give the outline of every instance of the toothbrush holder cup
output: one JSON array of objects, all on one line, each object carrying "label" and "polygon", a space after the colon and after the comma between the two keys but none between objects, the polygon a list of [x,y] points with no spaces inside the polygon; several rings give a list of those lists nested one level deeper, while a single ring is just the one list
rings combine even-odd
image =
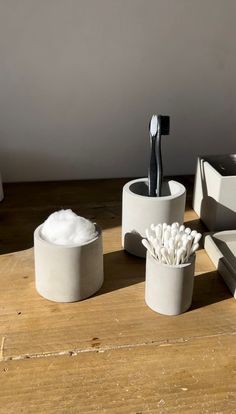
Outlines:
[{"label": "toothbrush holder cup", "polygon": [[170,224],[176,222],[183,223],[184,218],[186,195],[186,189],[181,183],[172,180],[164,181],[162,185],[162,192],[163,196],[159,197],[148,197],[148,178],[141,178],[129,182],[123,187],[122,206],[122,245],[126,251],[139,257],[146,258],[146,249],[142,244],[141,239],[146,237],[145,231],[152,224],[166,223]]}]

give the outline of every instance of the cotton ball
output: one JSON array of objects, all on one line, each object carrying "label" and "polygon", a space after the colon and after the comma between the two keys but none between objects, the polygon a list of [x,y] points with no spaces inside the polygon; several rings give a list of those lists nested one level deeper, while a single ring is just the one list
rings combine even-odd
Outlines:
[{"label": "cotton ball", "polygon": [[44,239],[49,242],[60,245],[80,245],[89,241],[93,239],[97,236],[97,232],[94,224],[90,221],[82,217],[75,214],[70,208],[66,210],[62,210],[52,213],[42,225],[41,234]]}]

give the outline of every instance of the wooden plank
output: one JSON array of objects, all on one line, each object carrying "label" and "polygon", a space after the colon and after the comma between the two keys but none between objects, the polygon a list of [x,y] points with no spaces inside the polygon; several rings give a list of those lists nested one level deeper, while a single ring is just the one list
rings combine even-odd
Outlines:
[{"label": "wooden plank", "polygon": [[98,223],[103,229],[115,227],[120,225],[121,209],[122,187],[129,179],[115,179],[111,180],[94,180],[36,183],[22,183],[4,184],[4,189],[5,197],[0,206],[0,254],[23,250],[32,247],[33,243],[33,230],[40,224],[53,212],[62,208],[71,208],[78,214]]},{"label": "wooden plank", "polygon": [[[184,314],[174,317],[159,315],[149,309],[144,302],[144,286],[145,262],[122,251],[120,234],[121,212],[121,190],[125,180],[100,180],[86,182],[8,184],[5,188],[6,197],[0,208],[0,232],[2,240],[1,252],[12,252],[0,256],[0,413],[98,413],[181,413],[234,413],[236,400],[235,379],[236,368],[235,357],[236,309],[234,300],[203,249],[197,252],[195,285],[192,308]],[[104,285],[98,294],[82,302],[70,304],[60,304],[47,301],[38,295],[34,287],[33,249],[16,252],[32,245],[32,231],[50,212],[62,207],[71,207],[78,213],[98,222],[103,228],[105,279]],[[202,231],[206,230],[191,207],[192,191],[192,178],[182,177],[178,179],[188,187],[185,224]]]},{"label": "wooden plank", "polygon": [[157,414],[177,414],[184,413],[199,414],[234,413],[236,401],[236,346],[235,335],[222,335],[215,337],[196,338],[185,342],[174,342],[165,346],[161,345],[137,346],[132,348],[112,349],[101,352],[90,352],[80,353],[75,356],[55,356],[44,358],[32,358],[26,360],[2,362],[0,366],[0,414],[30,413],[49,414],[55,413],[72,414],[106,413],[111,414],[144,414],[148,413]]},{"label": "wooden plank", "polygon": [[[33,231],[40,224],[54,211],[63,208],[71,208],[78,214],[97,222],[104,229],[110,229],[121,225],[121,211],[122,189],[123,185],[130,179],[92,180],[75,181],[32,183],[10,183],[4,184],[4,189],[5,197],[0,206],[0,254],[24,250],[32,247],[33,241]],[[192,210],[191,205],[193,177],[188,177],[182,176],[175,178],[186,186],[187,190],[186,220],[193,220],[191,224],[200,230],[202,226],[196,215]]]},{"label": "wooden plank", "polygon": [[[198,252],[196,269],[198,274],[195,280],[195,288],[192,309],[188,312],[177,317],[170,317],[157,314],[149,309],[144,303],[144,283],[145,265],[144,260],[133,257],[120,250],[114,251],[115,245],[111,244],[111,252],[104,254],[105,268],[105,281],[103,287],[97,295],[81,302],[69,304],[61,304],[48,301],[40,297],[34,289],[34,279],[33,254],[32,250],[0,256],[1,285],[0,296],[0,337],[5,337],[4,356],[10,358],[29,355],[72,350],[90,349],[95,347],[149,343],[160,343],[182,338],[182,340],[200,335],[214,335],[227,332],[232,334],[236,329],[236,311],[235,302],[203,250]],[[109,252],[111,232],[104,246],[105,250]]]}]

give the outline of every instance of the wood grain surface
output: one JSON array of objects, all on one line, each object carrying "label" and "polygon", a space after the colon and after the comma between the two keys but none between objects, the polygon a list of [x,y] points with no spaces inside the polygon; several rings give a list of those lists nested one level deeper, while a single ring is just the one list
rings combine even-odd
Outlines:
[{"label": "wood grain surface", "polygon": [[[53,183],[27,183],[5,185],[5,199],[0,205],[1,246],[0,269],[0,413],[132,413],[136,414],[153,413],[236,413],[236,303],[202,247],[197,253],[195,284],[192,307],[187,313],[173,317],[159,315],[145,306],[144,295],[145,261],[134,257],[124,252],[120,244],[121,192],[125,180],[108,180]],[[98,222],[103,228],[105,279],[102,289],[94,296],[84,301],[70,304],[61,304],[48,301],[38,295],[34,287],[34,268],[32,242],[32,230],[53,211],[62,207],[71,207],[78,213]],[[188,190],[185,221],[191,227],[205,232],[204,227],[191,208],[192,177],[181,177]]]}]

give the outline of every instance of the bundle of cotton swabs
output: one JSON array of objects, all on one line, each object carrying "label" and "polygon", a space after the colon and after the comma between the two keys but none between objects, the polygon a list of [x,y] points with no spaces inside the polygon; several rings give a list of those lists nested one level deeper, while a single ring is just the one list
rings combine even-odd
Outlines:
[{"label": "bundle of cotton swabs", "polygon": [[202,235],[198,232],[176,222],[171,225],[167,225],[166,223],[156,225],[152,224],[149,229],[146,230],[146,239],[142,240],[143,245],[158,262],[171,265],[178,265],[188,263],[190,257],[199,247],[199,242]]}]

